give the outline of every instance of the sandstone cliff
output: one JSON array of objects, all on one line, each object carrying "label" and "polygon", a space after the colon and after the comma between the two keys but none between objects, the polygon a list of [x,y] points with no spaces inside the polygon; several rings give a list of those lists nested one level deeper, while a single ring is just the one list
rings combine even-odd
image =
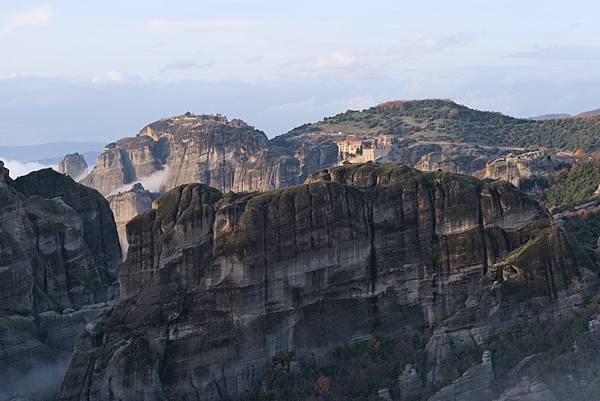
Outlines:
[{"label": "sandstone cliff", "polygon": [[[129,252],[121,274],[122,293],[118,305],[85,333],[59,391],[58,400],[101,400],[228,399],[260,386],[264,365],[279,354],[293,352],[301,361],[319,361],[336,346],[378,335],[433,333],[426,347],[428,387],[436,384],[445,350],[481,343],[491,335],[503,332],[533,315],[552,316],[576,306],[597,277],[590,273],[592,266],[538,204],[505,182],[483,182],[473,178],[439,173],[423,173],[400,165],[366,165],[341,167],[313,175],[305,185],[261,193],[225,194],[201,184],[180,185],[157,200],[154,208],[139,215],[127,225]],[[554,238],[558,247],[542,238]]]},{"label": "sandstone cliff", "polygon": [[120,253],[115,226],[107,203],[96,191],[75,183],[71,178],[50,170],[33,173],[14,181],[9,178],[8,172],[0,161],[0,399],[13,394],[44,397],[56,391],[74,344],[86,324],[96,317],[103,307],[114,295],[115,278],[118,273]]},{"label": "sandstone cliff", "polygon": [[534,175],[542,175],[550,173],[558,169],[563,163],[552,159],[549,154],[539,151],[535,151],[517,155],[515,156],[511,155],[506,157],[490,161],[485,165],[485,169],[477,174],[483,178],[502,179],[507,181],[518,187],[521,181]]},{"label": "sandstone cliff", "polygon": [[129,189],[133,183],[140,182],[153,192],[163,192],[182,184],[199,182],[223,191],[250,192],[284,188],[302,183],[315,171],[340,163],[338,142],[349,138],[382,139],[395,145],[387,148],[380,156],[380,161],[401,163],[426,171],[441,170],[454,173],[471,174],[484,168],[487,162],[507,154],[510,150],[475,144],[433,135],[409,135],[388,124],[397,122],[385,112],[386,126],[376,130],[352,121],[345,125],[330,124],[335,118],[302,126],[269,140],[264,133],[237,119],[229,120],[222,116],[196,115],[188,113],[154,122],[143,128],[136,137],[123,139],[108,145],[98,158],[95,169],[81,182],[98,190],[106,196]]},{"label": "sandstone cliff", "polygon": [[138,183],[133,186],[131,190],[112,195],[107,198],[114,215],[120,242],[123,253],[127,254],[128,245],[125,228],[127,223],[136,216],[145,210],[150,209],[153,201],[156,195],[144,189],[142,184]]},{"label": "sandstone cliff", "polygon": [[293,185],[298,182],[299,162],[288,155],[269,150],[267,136],[239,119],[229,120],[220,116],[193,115],[187,114],[158,121],[147,126],[134,138],[126,138],[107,146],[105,150],[98,158],[96,168],[81,182],[97,189],[106,196],[129,184],[143,180],[161,171],[163,175],[157,188],[148,188],[156,191],[167,190],[186,183],[201,182],[224,191],[248,191],[268,189]]},{"label": "sandstone cliff", "polygon": [[77,180],[81,178],[86,174],[88,169],[88,165],[85,159],[82,155],[78,153],[72,154],[67,154],[59,164],[58,167],[58,171],[62,173],[70,176]]}]

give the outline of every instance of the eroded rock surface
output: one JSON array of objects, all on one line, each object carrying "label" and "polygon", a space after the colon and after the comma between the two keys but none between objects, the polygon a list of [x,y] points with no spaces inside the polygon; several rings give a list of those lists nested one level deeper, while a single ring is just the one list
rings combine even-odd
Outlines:
[{"label": "eroded rock surface", "polygon": [[83,178],[86,173],[88,169],[88,165],[85,159],[82,154],[77,153],[72,154],[67,154],[59,164],[58,167],[58,171],[62,173],[70,176],[76,180]]},{"label": "eroded rock surface", "polygon": [[[587,273],[591,267],[538,204],[506,182],[483,182],[473,178],[439,173],[423,173],[400,165],[368,165],[338,167],[308,179],[309,184],[263,193],[226,195],[203,184],[181,185],[155,201],[155,207],[137,216],[127,225],[129,252],[121,274],[122,293],[119,304],[86,332],[72,360],[58,397],[59,401],[96,400],[228,399],[259,385],[263,365],[277,354],[293,351],[300,358],[318,359],[338,345],[380,334],[415,333],[429,326],[435,333],[428,348],[428,376],[435,377],[436,352],[442,349],[444,335],[457,350],[461,339],[478,342],[523,321],[528,315],[549,316],[575,306],[596,277]],[[556,238],[559,248],[538,239]]]},{"label": "eroded rock surface", "polygon": [[142,184],[138,183],[133,185],[131,190],[112,195],[107,198],[114,215],[120,242],[123,253],[126,254],[128,246],[125,226],[129,221],[142,212],[151,208],[152,202],[157,195],[145,190]]},{"label": "eroded rock surface", "polygon": [[559,168],[563,164],[559,161],[552,159],[550,155],[540,151],[535,151],[516,155],[511,155],[498,159],[490,161],[485,165],[485,169],[478,173],[482,178],[502,179],[507,181],[518,187],[522,180],[537,175],[543,175],[551,172]]},{"label": "eroded rock surface", "polygon": [[546,383],[534,381],[527,378],[524,378],[518,385],[505,391],[496,401],[559,401],[556,395]]},{"label": "eroded rock surface", "polygon": [[494,371],[492,361],[492,356],[490,350],[483,353],[481,364],[475,366],[467,370],[461,377],[451,384],[441,390],[429,399],[429,401],[484,401],[493,399],[497,394]]},{"label": "eroded rock surface", "polygon": [[50,170],[34,173],[14,181],[9,178],[8,172],[0,161],[0,400],[15,394],[43,398],[54,394],[61,380],[76,341],[83,331],[83,327],[94,319],[114,295],[115,280],[118,273],[120,248],[116,240],[116,230],[108,204],[97,192],[74,182],[71,178]]},{"label": "eroded rock surface", "polygon": [[[188,113],[152,123],[142,129],[136,137],[123,139],[108,145],[98,158],[95,169],[81,182],[98,190],[106,196],[128,190],[133,183],[140,182],[153,192],[164,192],[182,184],[200,182],[222,191],[249,192],[284,188],[303,183],[313,172],[334,166],[342,162],[338,145],[349,138],[385,142],[388,146],[378,161],[401,163],[426,171],[442,170],[453,173],[471,174],[484,168],[487,162],[507,154],[510,150],[472,144],[441,141],[417,140],[399,135],[384,135],[387,131],[369,132],[358,131],[336,132],[328,131],[322,128],[302,126],[269,140],[264,133],[238,119],[229,120],[223,116],[197,115]],[[149,182],[155,183],[153,188],[147,186]]]},{"label": "eroded rock surface", "polygon": [[252,191],[283,187],[298,183],[301,162],[312,163],[314,158],[320,156],[311,154],[299,162],[288,149],[269,150],[267,136],[261,131],[257,130],[238,119],[229,120],[221,116],[193,115],[187,114],[158,121],[147,126],[135,138],[126,138],[107,146],[105,150],[98,158],[96,166],[90,174],[81,182],[96,189],[105,195],[110,195],[125,185],[139,181],[158,173],[162,174],[160,187],[154,190],[168,190],[182,184],[201,182],[224,191]]}]

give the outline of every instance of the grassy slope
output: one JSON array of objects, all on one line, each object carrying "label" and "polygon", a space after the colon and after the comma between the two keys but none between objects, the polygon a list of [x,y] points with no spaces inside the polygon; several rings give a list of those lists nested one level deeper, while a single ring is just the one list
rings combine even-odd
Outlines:
[{"label": "grassy slope", "polygon": [[497,113],[474,110],[448,100],[439,100],[433,99],[404,102],[390,102],[360,111],[348,111],[312,124],[306,124],[291,131],[283,137],[291,137],[305,133],[319,131],[370,134],[388,134],[424,140],[468,142],[491,146],[510,146],[521,147],[542,146],[555,149],[572,150],[580,149],[593,150],[600,148],[600,119],[578,119],[543,121],[534,121],[514,118]]}]

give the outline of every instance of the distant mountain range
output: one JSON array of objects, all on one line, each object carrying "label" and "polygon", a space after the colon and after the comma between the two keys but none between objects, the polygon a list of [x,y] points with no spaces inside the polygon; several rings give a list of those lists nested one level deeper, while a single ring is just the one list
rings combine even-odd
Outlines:
[{"label": "distant mountain range", "polygon": [[581,113],[576,115],[572,115],[563,113],[542,115],[534,117],[530,117],[529,120],[542,121],[554,120],[565,119],[571,119],[590,118],[594,118],[600,116],[600,109],[596,109],[591,111]]},{"label": "distant mountain range", "polygon": [[65,154],[78,152],[84,155],[88,164],[95,164],[95,158],[104,148],[104,144],[96,142],[61,141],[63,142],[56,142],[33,145],[11,146],[0,146],[0,157],[7,159],[18,160],[22,162],[37,162],[49,165],[55,164],[63,158]]}]

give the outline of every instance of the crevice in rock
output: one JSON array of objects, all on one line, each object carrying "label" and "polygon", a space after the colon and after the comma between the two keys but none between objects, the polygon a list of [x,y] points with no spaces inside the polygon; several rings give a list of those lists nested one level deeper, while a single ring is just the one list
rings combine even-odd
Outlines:
[{"label": "crevice in rock", "polygon": [[488,263],[488,252],[487,245],[486,236],[483,217],[482,200],[482,191],[480,188],[478,195],[478,223],[481,240],[482,246],[483,268],[483,275],[487,274],[489,268]]},{"label": "crevice in rock", "polygon": [[368,273],[369,281],[369,293],[372,294],[375,292],[376,286],[376,282],[378,274],[376,249],[375,238],[374,210],[374,199],[368,203],[368,218],[370,242],[369,269]]},{"label": "crevice in rock", "polygon": [[201,401],[199,389],[198,388],[193,382],[192,372],[190,370],[189,377],[189,382],[195,393],[196,399],[196,401]]}]

